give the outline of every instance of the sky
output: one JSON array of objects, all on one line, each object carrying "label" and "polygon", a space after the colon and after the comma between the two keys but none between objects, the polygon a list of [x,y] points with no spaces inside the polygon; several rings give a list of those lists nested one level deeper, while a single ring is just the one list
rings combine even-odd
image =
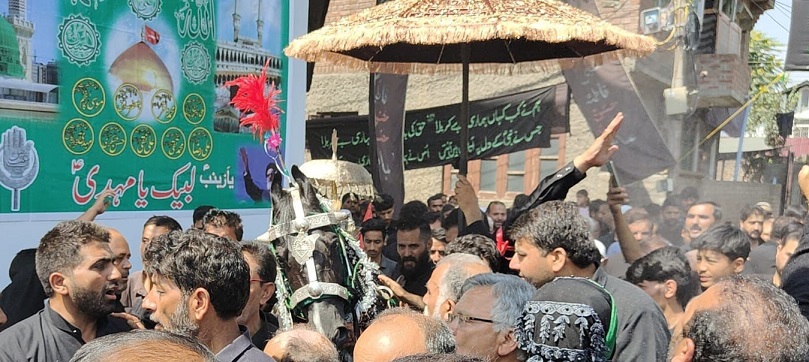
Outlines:
[{"label": "sky", "polygon": [[[776,0],[776,4],[774,8],[765,12],[759,19],[754,28],[770,37],[775,39],[782,44],[780,60],[784,62],[786,51],[786,46],[789,39],[790,20],[792,3],[790,0]],[[789,72],[789,84],[795,84],[809,80],[809,72]]]},{"label": "sky", "polygon": [[[33,40],[34,55],[37,57],[37,62],[44,63],[56,59],[56,53],[57,49],[54,45],[57,35],[57,13],[52,11],[32,11],[38,1],[42,4],[43,0],[28,0],[27,6],[28,20],[34,23],[35,29]],[[0,0],[0,14],[8,15],[8,0]],[[45,0],[50,2],[55,0]],[[44,46],[36,46],[40,44]]]}]

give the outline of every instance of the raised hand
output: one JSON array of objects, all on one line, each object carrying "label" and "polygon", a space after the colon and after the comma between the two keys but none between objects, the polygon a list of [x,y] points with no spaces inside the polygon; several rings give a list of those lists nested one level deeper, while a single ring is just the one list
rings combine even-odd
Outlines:
[{"label": "raised hand", "polygon": [[241,147],[239,151],[240,153],[240,159],[241,159],[244,170],[247,171],[248,169],[248,155],[245,149],[246,148]]},{"label": "raised hand", "polygon": [[612,143],[620,127],[623,120],[623,114],[619,112],[599,137],[597,137],[588,149],[578,156],[574,158],[574,165],[580,172],[586,172],[589,168],[602,166],[608,162],[614,153],[620,148]]},{"label": "raised hand", "polygon": [[24,189],[31,185],[35,179],[38,173],[38,156],[33,142],[26,139],[26,131],[14,125],[12,128],[5,131],[2,136],[0,150],[2,153],[2,160],[0,172],[0,184],[11,190],[12,190],[11,207],[11,211],[18,211],[20,202],[20,190]]}]

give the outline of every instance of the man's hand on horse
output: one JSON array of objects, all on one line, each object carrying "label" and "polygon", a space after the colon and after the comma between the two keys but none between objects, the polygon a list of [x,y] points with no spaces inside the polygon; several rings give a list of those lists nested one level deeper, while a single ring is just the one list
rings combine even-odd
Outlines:
[{"label": "man's hand on horse", "polygon": [[378,279],[382,282],[383,285],[389,288],[393,291],[395,297],[399,298],[403,297],[407,293],[401,285],[392,279],[384,275],[379,275]]},{"label": "man's hand on horse", "polygon": [[575,167],[583,173],[593,167],[600,167],[607,163],[615,152],[620,148],[616,145],[613,145],[612,143],[623,121],[623,114],[619,112],[602,133],[594,141],[588,149],[581,154],[575,157],[573,161]]},{"label": "man's hand on horse", "polygon": [[402,302],[412,306],[418,309],[423,310],[425,306],[421,296],[407,292],[400,284],[388,277],[384,275],[379,275],[379,280],[386,286],[392,290],[396,298]]}]

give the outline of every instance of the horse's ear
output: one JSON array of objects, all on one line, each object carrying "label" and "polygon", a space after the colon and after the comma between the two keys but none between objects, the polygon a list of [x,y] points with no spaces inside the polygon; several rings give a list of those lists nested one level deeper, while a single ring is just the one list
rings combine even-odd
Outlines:
[{"label": "horse's ear", "polygon": [[300,184],[302,185],[304,184],[308,184],[308,177],[301,171],[297,165],[293,165],[291,171],[294,180]]},{"label": "horse's ear", "polygon": [[279,176],[275,176],[277,177],[272,180],[270,187],[270,194],[273,198],[273,202],[275,205],[275,201],[276,195],[281,195],[282,190],[281,181],[281,177]]}]

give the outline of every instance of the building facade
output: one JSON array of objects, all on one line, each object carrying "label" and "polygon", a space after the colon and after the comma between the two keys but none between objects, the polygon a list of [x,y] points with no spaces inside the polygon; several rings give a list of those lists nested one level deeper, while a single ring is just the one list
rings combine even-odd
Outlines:
[{"label": "building facade", "polygon": [[[631,199],[640,204],[651,202],[662,203],[668,192],[677,191],[689,185],[699,186],[706,190],[722,186],[709,184],[714,176],[718,137],[704,141],[705,136],[716,126],[705,121],[711,109],[737,107],[743,103],[749,87],[750,74],[746,59],[749,34],[759,15],[774,5],[773,1],[723,0],[682,3],[665,0],[596,0],[602,19],[633,32],[644,32],[657,38],[661,45],[658,51],[642,59],[624,62],[644,106],[678,164],[675,168],[629,186]],[[553,135],[550,148],[534,149],[470,162],[468,175],[478,194],[482,206],[496,199],[510,204],[516,194],[532,191],[541,179],[568,162],[587,148],[594,138],[576,102],[572,98],[569,114],[570,132]],[[311,117],[328,113],[368,114],[368,75],[327,64],[317,64],[311,89],[307,96],[307,114]],[[460,103],[461,75],[410,75],[405,109],[410,110]],[[483,99],[562,83],[566,80],[560,73],[511,76],[470,75],[470,100]],[[438,192],[453,193],[455,172],[449,166],[405,171],[406,200],[424,200]],[[375,5],[375,0],[331,0],[325,24]],[[573,189],[588,189],[591,199],[606,197],[608,173],[592,169],[585,180]],[[682,99],[663,96],[667,88],[685,88]],[[675,19],[676,9],[693,15]],[[673,110],[679,101],[686,107],[684,112]],[[700,21],[703,27],[700,33],[692,28]],[[655,15],[656,25],[648,21],[650,12]]]}]

